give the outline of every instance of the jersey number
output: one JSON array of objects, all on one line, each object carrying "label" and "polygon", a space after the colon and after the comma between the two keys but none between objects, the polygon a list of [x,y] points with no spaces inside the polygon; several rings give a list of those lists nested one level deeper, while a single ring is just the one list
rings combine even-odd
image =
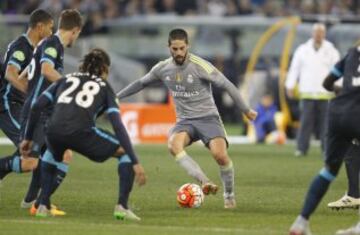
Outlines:
[{"label": "jersey number", "polygon": [[28,66],[28,79],[29,81],[32,80],[33,76],[34,78],[35,70],[35,66],[36,62],[35,64],[35,59],[33,58]]},{"label": "jersey number", "polygon": [[[99,93],[100,89],[100,85],[97,83],[93,81],[88,81],[83,84],[82,88],[75,96],[75,100],[76,104],[80,106],[80,107],[87,108],[91,106],[94,100],[94,96]],[[63,91],[59,97],[58,102],[59,103],[64,103],[68,104],[72,101],[74,96],[71,96],[71,93],[75,91],[78,87],[80,83],[79,79],[75,77],[68,77],[66,81],[67,83],[71,83],[71,84],[67,89]]]}]

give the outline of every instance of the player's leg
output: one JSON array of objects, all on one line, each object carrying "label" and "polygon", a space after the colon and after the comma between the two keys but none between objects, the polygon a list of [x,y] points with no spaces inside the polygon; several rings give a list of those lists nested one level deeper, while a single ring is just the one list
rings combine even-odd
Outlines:
[{"label": "player's leg", "polygon": [[168,149],[172,156],[174,156],[176,162],[191,176],[198,181],[202,185],[206,184],[210,185],[210,181],[196,161],[194,161],[190,155],[185,151],[185,147],[191,144],[192,141],[197,138],[194,135],[194,131],[190,125],[185,125],[177,124],[172,130],[170,136],[168,140]]},{"label": "player's leg", "polygon": [[[53,137],[51,141],[47,140],[45,145],[45,136],[43,126],[40,126],[35,130],[34,139],[33,155],[41,156],[41,162],[38,167],[39,173],[36,178],[34,173],[27,193],[23,201],[28,202],[36,199],[35,203],[33,203],[30,209],[30,215],[37,215],[40,217],[46,216],[48,212],[54,216],[65,215],[64,211],[59,210],[56,206],[48,204],[50,197],[57,189],[65,177],[68,170],[68,163],[61,161],[72,156],[72,152],[64,149],[58,142],[57,136]],[[50,148],[49,145],[50,143],[53,143]],[[57,155],[57,160],[53,157]],[[58,140],[62,140],[61,136]],[[42,209],[39,205],[43,205]]]},{"label": "player's leg", "polygon": [[[41,184],[41,171],[50,171],[54,166],[56,167],[55,174],[55,179],[52,184],[51,195],[56,191],[63,181],[67,174],[68,170],[68,165],[72,157],[72,153],[69,149],[63,153],[63,162],[54,161],[51,159],[44,159],[48,161],[43,164],[42,162],[45,157],[39,158],[42,160],[39,160],[40,163],[37,169],[33,171],[33,175],[26,195],[23,201],[26,203],[34,201],[37,197],[39,193]],[[44,156],[47,149],[45,141],[44,124],[46,121],[47,117],[43,117],[41,122],[39,122],[35,130],[34,135],[34,141],[33,154],[37,156]],[[32,206],[30,210],[30,214],[34,214],[36,211],[39,204],[39,200],[38,199],[34,206]],[[59,210],[53,206],[52,214],[64,215],[65,213]],[[55,153],[55,150],[51,151]],[[46,157],[49,158],[49,156]]]},{"label": "player's leg", "polygon": [[[32,155],[38,159],[38,162],[36,166],[32,172],[32,175],[28,190],[25,196],[20,205],[20,207],[25,209],[30,208],[32,207],[39,193],[41,185],[41,162],[40,153],[41,149],[35,149],[35,152],[33,149],[32,154]],[[27,113],[24,112],[21,117],[21,129],[20,133],[21,137],[19,138],[23,139],[24,133],[26,128],[27,120]],[[35,142],[39,141],[39,135],[43,140],[43,136],[44,134],[42,130],[40,133],[40,135],[38,134],[39,130],[38,124],[35,131]],[[46,150],[45,146],[42,153]]]},{"label": "player's leg", "polygon": [[235,208],[236,204],[234,190],[234,169],[233,164],[227,152],[227,145],[226,140],[222,137],[216,137],[210,141],[208,146],[212,155],[218,164],[220,168],[220,176],[223,184],[224,192],[224,208]]},{"label": "player's leg", "polygon": [[[115,136],[108,132],[99,128],[87,130],[82,133],[78,133],[78,134],[69,145],[74,151],[78,152],[93,161],[98,162],[103,162],[112,157],[118,158],[118,165],[117,170],[119,178],[119,189],[118,200],[114,210],[114,217],[118,219],[139,220],[141,219],[132,212],[128,205],[128,202],[133,185],[135,176],[133,165],[128,155],[126,154]],[[86,142],[81,140],[86,138]]]},{"label": "player's leg", "polygon": [[326,122],[326,118],[328,107],[328,101],[326,100],[320,100],[315,102],[317,102],[316,118],[316,126],[320,127],[319,128],[319,136],[321,144],[321,147],[324,152],[325,148],[325,134]]},{"label": "player's leg", "polygon": [[313,132],[315,116],[316,115],[314,111],[314,101],[308,100],[301,100],[300,102],[301,107],[300,124],[300,125],[297,136],[297,145],[296,156],[304,156],[306,155],[309,148],[309,145],[312,132]]},{"label": "player's leg", "polygon": [[128,205],[129,198],[134,184],[135,174],[132,163],[129,156],[124,152],[123,148],[119,147],[114,155],[119,160],[118,165],[119,187],[119,191],[117,204],[115,205],[114,212],[114,216],[116,219],[123,220],[125,219],[128,220],[140,221],[142,219],[132,211]]},{"label": "player's leg", "polygon": [[351,147],[344,160],[345,164],[348,182],[348,191],[343,197],[336,201],[329,203],[328,207],[332,209],[353,208],[358,208],[360,205],[359,184],[360,162],[360,146],[355,144],[351,146]]},{"label": "player's leg", "polygon": [[354,198],[360,198],[359,187],[359,183],[360,163],[360,147],[358,143],[356,145],[352,145],[351,149],[352,150],[348,153],[349,157],[345,159],[345,163],[348,181],[348,191],[347,195]]},{"label": "player's leg", "polygon": [[[12,172],[19,173],[32,171],[36,167],[37,163],[37,159],[31,158],[22,158],[17,150],[15,153],[9,156],[0,159],[0,181],[8,174]],[[19,114],[21,107],[15,105],[10,109],[0,113],[0,127],[7,137],[13,142],[15,146],[18,146],[20,138],[20,125],[18,121],[19,119]]]},{"label": "player's leg", "polygon": [[[335,124],[331,126],[328,129],[326,149],[325,153],[326,159],[325,166],[313,180],[309,187],[302,210],[300,214],[297,218],[293,224],[290,229],[290,235],[302,234],[306,234],[309,229],[309,224],[308,220],[313,213],[323,197],[327,191],[330,184],[336,177],[341,166],[344,156],[349,149],[351,145],[351,140],[344,138],[341,134],[342,128],[337,125],[335,120]],[[330,119],[329,121],[330,125],[332,122]],[[332,119],[336,120],[336,118]]]},{"label": "player's leg", "polygon": [[[36,217],[48,217],[51,213],[51,205],[50,198],[54,191],[53,188],[54,183],[56,180],[57,163],[62,163],[55,161],[54,154],[48,149],[45,153],[42,158],[41,171],[41,190],[40,194],[35,203],[33,207],[30,211],[36,210]],[[63,213],[58,214],[63,216]]]}]

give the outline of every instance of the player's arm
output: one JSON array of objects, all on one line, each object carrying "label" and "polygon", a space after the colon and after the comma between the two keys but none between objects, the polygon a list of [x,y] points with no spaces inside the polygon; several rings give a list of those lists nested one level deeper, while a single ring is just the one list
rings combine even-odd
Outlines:
[{"label": "player's arm", "polygon": [[12,54],[7,64],[5,73],[5,77],[13,87],[14,87],[18,90],[24,93],[26,93],[27,87],[27,80],[20,80],[19,78],[19,74],[21,70],[21,68],[25,66],[27,62],[26,57],[25,50],[21,48],[17,48]]},{"label": "player's arm", "polygon": [[330,72],[328,76],[324,79],[323,83],[323,87],[327,90],[330,91],[334,91],[335,93],[339,93],[341,89],[341,87],[335,85],[335,82],[343,76],[344,69],[345,65],[345,61],[347,57],[347,55],[337,63],[335,65]]},{"label": "player's arm", "polygon": [[18,90],[24,93],[28,92],[27,91],[27,86],[28,84],[26,79],[20,79],[19,77],[19,73],[20,71],[18,67],[14,65],[10,64],[8,64],[6,68],[6,70],[5,77],[7,81],[9,81],[10,84]]},{"label": "player's arm", "polygon": [[44,44],[44,49],[41,55],[40,63],[41,65],[41,73],[48,81],[53,82],[54,82],[58,80],[63,76],[55,69],[55,66],[56,60],[58,56],[58,50],[54,42],[49,41],[45,46]]},{"label": "player's arm", "polygon": [[29,66],[27,66],[21,73],[18,78],[20,80],[26,80],[27,85],[28,83],[28,72]]},{"label": "player's arm", "polygon": [[200,76],[210,81],[214,85],[227,91],[227,92],[233,100],[236,106],[248,119],[253,120],[257,117],[257,112],[249,108],[245,103],[238,90],[221,72],[214,68],[214,69],[207,77],[206,74],[204,76]]},{"label": "player's arm", "polygon": [[145,172],[136,155],[132,146],[131,142],[124,125],[120,118],[120,112],[116,101],[115,96],[112,91],[109,91],[107,97],[108,103],[106,112],[112,125],[115,132],[116,136],[121,144],[121,145],[125,152],[129,157],[133,165],[134,170],[137,183],[141,185],[145,184],[146,180]]},{"label": "player's arm", "polygon": [[126,87],[116,94],[119,99],[127,97],[136,93],[140,91],[146,87],[147,86],[157,81],[158,79],[158,77],[156,75],[154,69],[157,67],[154,67],[151,71],[141,78],[137,80],[130,84]]},{"label": "player's arm", "polygon": [[20,151],[23,156],[28,156],[31,154],[32,144],[33,132],[34,134],[35,127],[41,115],[41,111],[45,109],[47,107],[53,104],[54,100],[54,95],[56,90],[57,84],[54,84],[51,86],[41,94],[37,100],[31,108],[28,121],[27,120],[25,131],[25,135],[24,139],[20,145]]},{"label": "player's arm", "polygon": [[54,65],[48,62],[42,62],[41,65],[41,73],[45,78],[51,82],[54,82],[60,79],[62,76],[58,71],[54,69]]},{"label": "player's arm", "polygon": [[33,134],[34,128],[40,116],[42,111],[47,107],[53,104],[56,91],[57,88],[59,83],[54,83],[47,89],[42,93],[31,108],[30,113],[30,115],[26,126],[25,135],[25,139],[27,140],[31,140]]},{"label": "player's arm", "polygon": [[138,163],[138,159],[133,149],[130,139],[124,126],[120,118],[120,113],[118,103],[112,90],[109,86],[107,92],[106,103],[107,101],[105,113],[107,114],[110,121],[114,130],[115,134],[125,151],[129,156],[133,164],[137,164]]},{"label": "player's arm", "polygon": [[120,114],[118,108],[113,107],[106,110],[106,112],[114,130],[115,134],[121,145],[124,149],[127,155],[130,157],[131,161],[134,165],[139,163],[138,159],[133,149],[130,139],[128,135],[125,127],[120,118]]}]

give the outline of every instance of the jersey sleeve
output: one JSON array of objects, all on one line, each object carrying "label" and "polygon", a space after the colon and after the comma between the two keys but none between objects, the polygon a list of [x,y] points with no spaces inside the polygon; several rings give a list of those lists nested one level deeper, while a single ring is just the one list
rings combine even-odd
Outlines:
[{"label": "jersey sleeve", "polygon": [[348,56],[348,54],[344,56],[341,60],[337,62],[331,70],[331,74],[335,76],[337,78],[338,78],[342,77],[344,72],[345,62]]},{"label": "jersey sleeve", "polygon": [[19,71],[27,65],[27,61],[28,61],[27,57],[29,56],[25,47],[21,45],[19,45],[13,49],[11,53],[10,57],[8,61],[8,65],[14,65]]},{"label": "jersey sleeve", "polygon": [[40,63],[46,62],[52,65],[53,66],[55,66],[57,57],[60,52],[58,46],[55,41],[51,40],[47,40],[43,46],[43,49],[41,54]]},{"label": "jersey sleeve", "polygon": [[25,139],[28,140],[32,140],[33,135],[35,128],[36,125],[40,117],[41,113],[45,108],[50,106],[53,105],[56,95],[57,88],[60,86],[61,82],[63,79],[57,81],[47,88],[39,97],[31,108],[28,120],[27,121],[25,129]]},{"label": "jersey sleeve", "polygon": [[125,152],[129,157],[133,165],[138,163],[138,159],[134,150],[132,146],[131,141],[129,137],[126,129],[120,118],[120,114],[118,102],[116,97],[114,93],[110,87],[108,87],[107,92],[107,101],[105,113],[107,114],[111,123],[116,136],[119,141],[121,146],[125,151]]},{"label": "jersey sleeve", "polygon": [[56,99],[58,87],[65,81],[65,78],[62,78],[57,81],[51,84],[51,85],[40,95],[45,97],[52,103],[54,103]]},{"label": "jersey sleeve", "polygon": [[162,61],[153,66],[152,68],[147,74],[140,79],[142,84],[143,85],[145,86],[150,84],[150,83],[154,82],[160,78],[160,69],[164,64],[166,62]]},{"label": "jersey sleeve", "polygon": [[108,114],[113,112],[120,113],[119,108],[119,102],[110,86],[107,83],[106,90],[106,98],[105,113],[107,113]]},{"label": "jersey sleeve", "polygon": [[226,90],[234,102],[235,106],[237,107],[239,111],[243,113],[247,113],[250,109],[245,103],[238,90],[219,70],[212,66],[212,70],[206,71],[206,70],[202,72],[202,75],[200,75],[200,78],[206,80],[211,83],[220,88]]}]

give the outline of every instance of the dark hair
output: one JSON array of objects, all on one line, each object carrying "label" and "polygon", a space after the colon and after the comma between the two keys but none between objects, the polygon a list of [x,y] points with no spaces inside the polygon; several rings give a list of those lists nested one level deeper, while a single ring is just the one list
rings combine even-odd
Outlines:
[{"label": "dark hair", "polygon": [[81,15],[79,11],[75,9],[66,9],[68,10],[63,10],[61,13],[59,21],[59,29],[67,30],[71,30],[77,27],[80,28],[82,27],[82,19]]},{"label": "dark hair", "polygon": [[38,10],[35,10],[31,13],[29,21],[29,27],[31,28],[35,28],[38,23],[43,23],[45,24],[53,20],[52,16],[46,11],[41,9],[36,9]]},{"label": "dark hair", "polygon": [[92,49],[89,53],[85,55],[79,68],[80,72],[87,73],[91,75],[100,76],[109,68],[106,67],[110,66],[111,63],[109,55],[102,49],[98,48],[94,48],[96,49]]},{"label": "dark hair", "polygon": [[188,45],[188,36],[186,31],[180,28],[176,28],[178,29],[174,29],[170,31],[168,39],[168,43],[170,46],[171,42],[171,41],[176,40],[184,40]]}]

